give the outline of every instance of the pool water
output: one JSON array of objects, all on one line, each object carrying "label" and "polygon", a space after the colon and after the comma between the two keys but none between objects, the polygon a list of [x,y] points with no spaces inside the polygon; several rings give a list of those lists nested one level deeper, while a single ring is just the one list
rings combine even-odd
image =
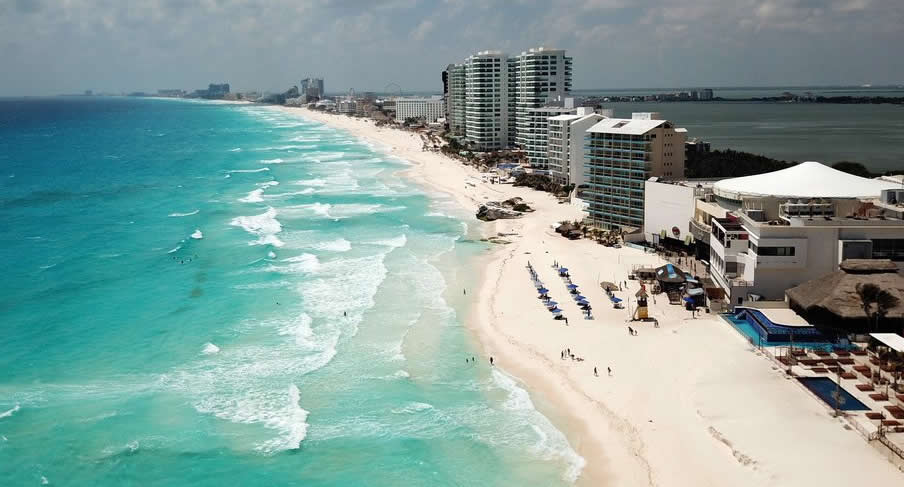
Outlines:
[{"label": "pool water", "polygon": [[841,403],[837,409],[848,411],[856,411],[869,410],[870,408],[853,396],[843,388],[837,386],[835,381],[827,377],[801,377],[797,380],[819,397],[827,404],[834,409],[836,406],[835,392],[838,391],[841,399]]},{"label": "pool water", "polygon": [[[752,324],[745,320],[737,318],[735,314],[731,313],[724,313],[721,316],[754,345],[772,347],[791,346],[793,343],[786,341],[769,341],[763,338]],[[792,345],[797,348],[802,348],[831,351],[833,349],[840,349],[849,348],[842,345],[824,341],[820,342],[807,342],[795,340]]]}]

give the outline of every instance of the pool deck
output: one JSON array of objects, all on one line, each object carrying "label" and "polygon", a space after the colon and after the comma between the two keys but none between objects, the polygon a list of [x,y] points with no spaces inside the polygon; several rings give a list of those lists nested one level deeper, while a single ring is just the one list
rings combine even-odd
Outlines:
[{"label": "pool deck", "polygon": [[759,311],[775,324],[777,325],[789,327],[809,327],[813,326],[794,311],[788,308],[759,308],[752,306],[748,306]]}]

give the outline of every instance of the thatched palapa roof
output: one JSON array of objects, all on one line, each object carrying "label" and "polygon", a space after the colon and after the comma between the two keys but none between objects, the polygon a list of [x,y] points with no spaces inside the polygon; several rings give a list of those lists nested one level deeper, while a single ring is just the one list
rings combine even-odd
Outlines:
[{"label": "thatched palapa roof", "polygon": [[862,302],[856,290],[859,284],[871,283],[899,298],[899,305],[887,311],[885,319],[904,319],[904,277],[898,271],[896,264],[889,260],[869,259],[851,259],[843,261],[838,271],[807,282],[786,291],[791,305],[808,313],[822,313],[827,312],[841,319],[866,320],[868,317],[864,311]]}]

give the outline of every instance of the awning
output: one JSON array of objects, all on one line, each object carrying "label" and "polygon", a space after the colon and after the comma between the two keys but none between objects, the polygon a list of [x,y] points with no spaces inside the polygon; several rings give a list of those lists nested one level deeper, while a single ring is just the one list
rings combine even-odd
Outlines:
[{"label": "awning", "polygon": [[570,284],[566,286],[569,289],[577,289],[578,287],[578,286],[574,284]]},{"label": "awning", "polygon": [[614,297],[610,300],[614,303],[617,303],[622,302],[622,299],[615,297]]},{"label": "awning", "polygon": [[693,298],[689,297],[685,297],[683,298],[685,302],[692,303],[694,302]]},{"label": "awning", "polygon": [[897,352],[904,353],[904,337],[894,333],[871,333],[870,336]]},{"label": "awning", "polygon": [[559,270],[560,273],[564,273],[568,272],[568,269],[563,267],[560,267]]},{"label": "awning", "polygon": [[548,289],[540,287],[537,291],[541,294],[546,294],[550,291]]},{"label": "awning", "polygon": [[686,291],[689,296],[694,296],[703,295],[704,293],[704,289],[702,288],[688,288]]}]

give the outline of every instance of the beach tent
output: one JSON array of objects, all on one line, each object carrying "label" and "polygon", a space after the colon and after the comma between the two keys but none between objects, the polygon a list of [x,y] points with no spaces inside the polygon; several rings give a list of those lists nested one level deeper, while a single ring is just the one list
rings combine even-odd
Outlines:
[{"label": "beach tent", "polygon": [[573,290],[578,288],[578,286],[574,284],[568,284],[566,287],[569,289]]},{"label": "beach tent", "polygon": [[554,308],[550,310],[550,311],[555,314],[560,314],[562,312],[561,310],[557,308]]},{"label": "beach tent", "polygon": [[546,303],[546,305],[547,307],[554,308],[558,305],[558,303],[554,301],[551,300]]},{"label": "beach tent", "polygon": [[550,291],[547,289],[542,287],[537,290],[540,294],[546,294]]},{"label": "beach tent", "polygon": [[568,269],[564,267],[560,267],[559,270],[560,273],[567,273],[568,271]]},{"label": "beach tent", "polygon": [[613,303],[617,303],[622,302],[622,299],[621,299],[617,297],[613,297],[612,300]]}]

